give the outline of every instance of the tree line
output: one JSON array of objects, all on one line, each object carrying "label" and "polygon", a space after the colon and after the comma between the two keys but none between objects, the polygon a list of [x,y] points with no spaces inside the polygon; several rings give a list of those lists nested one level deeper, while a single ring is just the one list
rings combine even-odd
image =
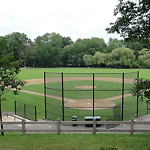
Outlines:
[{"label": "tree line", "polygon": [[26,34],[17,32],[13,32],[13,33],[3,36],[3,40],[5,39],[7,44],[9,48],[9,53],[12,53],[14,55],[14,59],[22,62],[20,67],[85,67],[83,66],[91,67],[95,67],[130,68],[136,68],[140,67],[145,68],[150,68],[150,38],[145,42],[140,42],[126,41],[115,39],[110,38],[107,44],[103,38],[94,37],[92,38],[78,39],[74,41],[69,37],[65,37],[57,33],[47,33],[42,36],[38,36],[33,42]]}]

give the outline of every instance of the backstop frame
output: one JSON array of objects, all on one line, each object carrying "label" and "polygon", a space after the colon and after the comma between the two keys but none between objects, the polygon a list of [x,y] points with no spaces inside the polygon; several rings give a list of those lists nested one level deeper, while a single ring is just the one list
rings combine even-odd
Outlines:
[{"label": "backstop frame", "polygon": [[[68,91],[64,89],[64,74],[88,74],[92,75],[92,98],[93,102],[92,113],[93,118],[95,115],[95,90],[96,92],[95,87],[95,74],[121,74],[122,76],[122,86],[121,90],[120,90],[122,94],[120,95],[122,95],[121,100],[122,98],[121,109],[121,119],[123,122],[124,118],[124,94],[126,90],[130,90],[129,89],[125,89],[125,75],[128,74],[135,73],[136,75],[137,76],[133,79],[139,78],[139,70],[138,72],[122,73],[62,73],[64,72],[60,73],[48,72],[44,72],[44,91],[45,101],[44,99],[45,107],[45,119],[48,119],[47,108],[48,107],[47,102],[47,89],[48,91],[47,82],[47,74],[59,74],[60,76],[61,87],[61,91],[62,113],[61,112],[62,117],[61,117],[64,122],[65,120],[65,109],[64,111],[65,107],[64,105],[65,103],[65,96],[64,92]],[[136,117],[138,117],[139,113],[138,104],[139,102],[138,97],[137,95],[136,101],[137,99],[136,110]],[[81,89],[80,91],[82,91]],[[60,89],[59,90],[60,92]]]}]

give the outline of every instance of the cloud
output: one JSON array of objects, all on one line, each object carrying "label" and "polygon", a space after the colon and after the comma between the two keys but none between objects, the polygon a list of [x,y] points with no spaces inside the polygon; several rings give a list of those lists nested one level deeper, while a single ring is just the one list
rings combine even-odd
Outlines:
[{"label": "cloud", "polygon": [[109,37],[117,36],[108,35],[104,29],[110,25],[108,24],[116,19],[113,16],[113,11],[115,7],[119,0],[107,0],[103,1],[97,0],[55,0],[21,0],[23,1],[17,0],[6,0],[1,2],[0,9],[0,17],[1,21],[0,28],[0,35],[8,34],[14,32],[22,32],[28,35],[28,37],[33,39],[37,37],[38,35],[42,35],[48,32],[55,32],[60,34],[63,36],[70,36],[74,41],[78,38],[85,38],[98,37],[103,38],[107,41]]}]

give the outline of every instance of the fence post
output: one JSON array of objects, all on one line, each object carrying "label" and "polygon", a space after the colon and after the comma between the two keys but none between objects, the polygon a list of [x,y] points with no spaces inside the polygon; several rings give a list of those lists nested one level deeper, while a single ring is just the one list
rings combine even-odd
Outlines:
[{"label": "fence post", "polygon": [[60,126],[61,122],[59,117],[57,120],[57,134],[60,134],[61,130],[60,131]]},{"label": "fence post", "polygon": [[61,73],[62,83],[62,90],[61,88],[62,92],[62,119],[64,122],[64,75],[65,74]]},{"label": "fence post", "polygon": [[16,114],[16,100],[14,101],[15,109],[15,116]]},{"label": "fence post", "polygon": [[25,127],[25,120],[23,118],[22,123],[22,135],[25,135],[26,130]]},{"label": "fence post", "polygon": [[26,118],[26,104],[24,102],[24,118]]},{"label": "fence post", "polygon": [[95,90],[94,87],[94,72],[93,75],[93,118],[95,116],[94,112],[95,114],[95,98],[94,95],[95,97],[94,90]]},{"label": "fence post", "polygon": [[130,135],[133,136],[134,130],[134,119],[131,119],[131,123],[130,126],[131,124],[130,129]]},{"label": "fence post", "polygon": [[96,118],[93,118],[93,134],[96,134]]},{"label": "fence post", "polygon": [[[137,107],[136,110],[137,108],[136,113],[136,117],[138,117],[139,113],[139,99],[138,92],[136,98],[137,103]],[[137,79],[140,79],[139,78],[139,70],[137,73]],[[136,81],[139,82],[138,80]]]},{"label": "fence post", "polygon": [[124,73],[122,73],[122,122],[124,119],[124,80],[125,76],[124,78]]},{"label": "fence post", "polygon": [[45,119],[47,119],[47,101],[46,94],[47,96],[46,88],[47,90],[46,85],[46,72],[44,72],[44,102],[45,100],[44,104],[45,103],[44,107],[45,111]]},{"label": "fence post", "polygon": [[36,106],[34,106],[35,110],[35,121],[37,121],[37,111]]}]

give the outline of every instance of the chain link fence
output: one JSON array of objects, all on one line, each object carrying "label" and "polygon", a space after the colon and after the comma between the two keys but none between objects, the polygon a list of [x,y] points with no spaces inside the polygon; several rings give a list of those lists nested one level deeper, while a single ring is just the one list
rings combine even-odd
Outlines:
[{"label": "chain link fence", "polygon": [[102,120],[106,120],[109,118],[113,118],[113,120],[127,120],[138,116],[146,113],[145,108],[147,107],[146,103],[140,103],[137,97],[133,97],[130,93],[131,88],[133,87],[133,83],[136,78],[139,78],[139,72],[123,73],[64,73],[44,72],[44,82],[45,104],[45,119],[54,120],[58,118],[64,121],[71,120],[72,116],[77,116],[79,120],[84,120],[86,116],[101,116]]},{"label": "chain link fence", "polygon": [[18,115],[24,118],[32,120],[37,121],[37,115],[36,106],[24,103],[18,101],[14,101],[15,107],[15,115]]}]

